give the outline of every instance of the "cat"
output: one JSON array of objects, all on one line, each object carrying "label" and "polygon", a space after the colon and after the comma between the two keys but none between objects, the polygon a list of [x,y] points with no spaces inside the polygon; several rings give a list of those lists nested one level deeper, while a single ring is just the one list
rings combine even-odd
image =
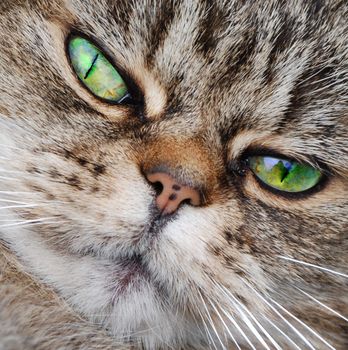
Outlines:
[{"label": "cat", "polygon": [[53,349],[348,349],[348,131],[348,2],[336,0],[202,1],[195,0],[143,1],[115,0],[2,0],[0,4],[0,300],[0,349],[30,350]]}]

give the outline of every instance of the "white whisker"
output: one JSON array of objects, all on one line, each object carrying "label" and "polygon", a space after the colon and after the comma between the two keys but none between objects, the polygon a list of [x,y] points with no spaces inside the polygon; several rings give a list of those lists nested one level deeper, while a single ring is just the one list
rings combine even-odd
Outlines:
[{"label": "white whisker", "polygon": [[247,307],[225,288],[226,290],[233,298],[247,313],[251,318],[257,325],[266,336],[271,342],[275,347],[276,349],[281,350],[281,347],[277,343],[272,337],[264,328],[258,321],[255,317],[249,310]]},{"label": "white whisker", "polygon": [[199,290],[198,289],[198,293],[200,297],[204,307],[210,323],[214,332],[216,335],[222,347],[222,348],[227,350],[220,337],[218,333],[211,317],[209,311],[203,298]]},{"label": "white whisker", "polygon": [[18,222],[18,219],[0,219],[0,222]]},{"label": "white whisker", "polygon": [[232,315],[226,313],[226,311],[220,307],[220,309],[225,315],[232,323],[235,327],[241,334],[243,337],[247,342],[253,350],[257,350],[256,349],[253,344],[252,344],[250,340],[245,333],[241,328],[236,321],[232,316]]},{"label": "white whisker", "polygon": [[[52,225],[63,224],[67,222],[65,221],[46,221],[42,222],[38,222],[25,224],[19,225],[17,226],[24,227],[29,227],[43,225]],[[14,225],[10,226],[7,227],[10,229],[15,228],[17,227],[13,227]],[[1,225],[0,228],[2,227]],[[48,241],[47,239],[46,241]]]},{"label": "white whisker", "polygon": [[239,345],[231,332],[229,328],[226,324],[221,315],[211,300],[208,300],[211,305],[216,313],[223,324],[229,335],[239,350],[241,350],[241,349]]},{"label": "white whisker", "polygon": [[3,202],[17,204],[21,204],[25,205],[29,203],[27,203],[19,201],[12,200],[0,198],[0,202]]},{"label": "white whisker", "polygon": [[20,181],[20,179],[15,177],[12,177],[0,176],[0,180],[13,181]]},{"label": "white whisker", "polygon": [[263,318],[279,332],[292,344],[293,344],[296,349],[301,350],[302,350],[291,338],[278,327],[269,319],[265,316],[263,314]]},{"label": "white whisker", "polygon": [[1,168],[0,167],[0,172],[8,173],[13,174],[11,173],[16,174],[28,174],[27,172],[15,170],[8,170]]},{"label": "white whisker", "polygon": [[17,194],[23,195],[24,194],[38,194],[37,192],[33,192],[21,191],[0,191],[0,194],[8,194],[12,195]]},{"label": "white whisker", "polygon": [[18,147],[6,144],[0,144],[0,147],[5,149],[5,148],[17,150],[23,151],[23,149]]},{"label": "white whisker", "polygon": [[310,263],[295,259],[289,257],[281,256],[277,256],[280,258],[284,260],[290,261],[292,262],[301,264],[306,266],[311,267],[324,271],[338,275],[344,277],[348,278],[348,275],[340,272],[335,271],[331,269],[320,266]]},{"label": "white whisker", "polygon": [[7,227],[17,226],[21,226],[29,224],[45,224],[49,223],[45,220],[57,219],[53,217],[46,217],[48,218],[43,218],[30,220],[20,221],[15,223],[0,225],[0,228]]},{"label": "white whisker", "polygon": [[7,209],[11,209],[24,208],[28,208],[37,207],[40,205],[34,204],[25,204],[23,205],[15,205],[0,207],[0,210]]},{"label": "white whisker", "polygon": [[202,329],[200,324],[199,323],[195,314],[194,313],[191,315],[193,318],[194,322],[197,327],[198,331],[199,331],[202,337],[204,337],[204,333]]},{"label": "white whisker", "polygon": [[[249,315],[249,317],[251,313],[247,309],[228,289],[222,286],[220,286],[225,292],[226,293],[230,296],[230,300],[231,300],[238,311],[241,315],[243,320],[256,337],[260,342],[266,349],[270,350],[269,346],[267,344],[264,340],[263,338],[254,326],[248,317],[243,310],[244,309]],[[260,326],[257,321],[258,326],[260,327]],[[278,345],[277,349],[280,349]],[[241,306],[239,308],[238,304],[239,305]],[[252,318],[254,318],[253,315]],[[263,328],[262,325],[261,328]],[[254,321],[255,323],[255,318]]]},{"label": "white whisker", "polygon": [[202,320],[203,324],[204,327],[208,338],[209,344],[209,348],[211,348],[210,345],[211,344],[214,346],[215,350],[218,350],[211,334],[208,327],[200,310],[199,309],[198,307],[197,310]]},{"label": "white whisker", "polygon": [[348,322],[348,318],[344,316],[338,312],[334,310],[328,306],[324,304],[318,300],[314,297],[310,295],[304,291],[297,287],[294,287],[302,293],[307,296],[312,300],[319,304],[319,305],[323,307],[337,316],[341,318],[347,322]]},{"label": "white whisker", "polygon": [[165,344],[168,347],[166,348],[171,348],[169,349],[175,350],[172,346],[165,341],[156,331],[155,333],[155,329],[158,327],[150,327],[150,326],[146,320],[145,322],[149,329],[151,329],[152,333],[159,339],[161,343]]},{"label": "white whisker", "polygon": [[313,346],[301,332],[294,326],[269,302],[258,292],[248,283],[245,280],[244,283],[250,287],[254,292],[255,294],[259,296],[259,298],[263,301],[280,317],[296,334],[313,350],[315,350],[315,348]]},{"label": "white whisker", "polygon": [[319,339],[332,350],[336,350],[332,345],[328,343],[328,342],[309,326],[299,319],[289,311],[277,302],[273,300],[273,299],[269,297],[269,299],[283,311],[294,319],[298,322],[315,336]]}]

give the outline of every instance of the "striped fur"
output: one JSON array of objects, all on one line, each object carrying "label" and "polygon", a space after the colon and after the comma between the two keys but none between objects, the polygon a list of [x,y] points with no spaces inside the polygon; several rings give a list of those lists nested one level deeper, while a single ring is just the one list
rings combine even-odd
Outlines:
[{"label": "striped fur", "polygon": [[[0,278],[0,349],[165,349],[250,348],[249,340],[257,350],[264,348],[263,341],[271,348],[333,348],[340,350],[348,348],[348,290],[348,21],[347,1],[331,0],[208,1],[170,0],[166,1],[90,0],[1,0],[0,7]],[[66,56],[65,41],[72,31],[83,33],[97,44],[136,85],[145,103],[138,108],[110,105],[93,97],[75,78]],[[250,171],[241,171],[243,155],[257,149],[265,149],[318,166],[327,174],[327,181],[310,195],[286,197],[268,191],[257,182]],[[170,167],[179,180],[201,189],[204,200],[200,207],[185,205],[171,218],[159,219],[154,204],[155,191],[143,176],[144,171],[158,166]],[[245,317],[249,318],[258,331],[248,327]],[[292,323],[292,328],[279,314]]]}]

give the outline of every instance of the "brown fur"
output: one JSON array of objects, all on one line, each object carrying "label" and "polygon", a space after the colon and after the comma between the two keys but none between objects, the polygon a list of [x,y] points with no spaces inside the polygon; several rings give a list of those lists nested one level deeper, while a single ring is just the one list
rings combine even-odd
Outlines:
[{"label": "brown fur", "polygon": [[[236,348],[231,332],[242,349],[248,348],[248,342],[232,321],[232,316],[257,349],[263,347],[243,320],[240,310],[244,305],[283,349],[292,348],[291,342],[265,320],[270,320],[302,348],[306,343],[264,300],[274,300],[273,306],[299,329],[304,338],[320,350],[326,346],[322,340],[292,318],[287,311],[297,317],[338,350],[348,348],[347,322],[313,300],[308,295],[348,317],[348,229],[347,225],[348,171],[348,28],[347,24],[348,6],[346,1],[186,1],[107,1],[57,0],[14,1],[2,0],[0,6],[0,205],[0,318],[0,349],[126,349],[207,348],[211,342],[217,347]],[[67,59],[66,40],[72,31],[82,33],[96,43],[137,87],[143,103],[136,106],[109,104],[93,96],[76,77]],[[313,165],[325,173],[327,179],[307,194],[286,196],[263,187],[244,163],[246,156],[260,151],[280,154]],[[176,178],[178,183],[196,188],[203,199],[197,208],[185,203],[172,217],[161,217],[155,206],[156,189],[146,180],[145,173],[161,170]],[[280,255],[334,270],[337,274],[285,260]],[[258,329],[270,347],[275,345]]]}]

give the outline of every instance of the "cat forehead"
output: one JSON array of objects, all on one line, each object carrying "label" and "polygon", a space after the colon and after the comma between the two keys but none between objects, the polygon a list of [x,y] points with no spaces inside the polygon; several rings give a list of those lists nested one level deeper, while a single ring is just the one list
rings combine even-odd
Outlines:
[{"label": "cat forehead", "polygon": [[[347,60],[347,46],[343,39],[348,25],[342,22],[339,4],[297,3],[292,5],[278,1],[245,3],[241,1],[194,2],[190,1],[151,2],[105,1],[58,1],[54,2],[34,1],[30,10],[41,14],[48,20],[64,22],[70,28],[81,32],[92,38],[119,64],[145,86],[148,76],[157,84],[166,95],[166,111],[174,111],[203,119],[206,126],[217,127],[226,140],[233,137],[236,132],[243,131],[243,135],[252,133],[281,134],[293,139],[299,150],[315,151],[319,158],[331,158],[340,159],[340,168],[348,163],[345,159],[347,112],[347,70],[344,64]],[[149,94],[149,89],[144,89],[143,94]],[[175,125],[180,134],[180,123]],[[43,49],[37,45],[38,52]],[[145,70],[150,74],[143,74]]]},{"label": "cat forehead", "polygon": [[347,96],[347,87],[344,83],[348,73],[344,63],[347,59],[347,46],[343,43],[347,26],[338,15],[342,8],[329,4],[320,6],[319,2],[289,4],[273,0],[265,4],[257,0],[250,5],[240,1],[195,2],[191,1],[146,2],[108,1],[103,6],[89,1],[69,1],[68,9],[74,13],[78,29],[85,31],[102,43],[123,67],[141,79],[143,69],[149,70],[168,94],[168,101],[176,111],[180,106],[191,110],[197,107],[219,108],[219,118],[226,115],[226,122],[248,124],[248,116],[252,115],[254,127],[266,123],[295,126],[301,124],[302,129],[308,122],[321,124],[330,108],[336,111],[329,116],[339,120],[345,111],[342,99],[337,98]]}]

